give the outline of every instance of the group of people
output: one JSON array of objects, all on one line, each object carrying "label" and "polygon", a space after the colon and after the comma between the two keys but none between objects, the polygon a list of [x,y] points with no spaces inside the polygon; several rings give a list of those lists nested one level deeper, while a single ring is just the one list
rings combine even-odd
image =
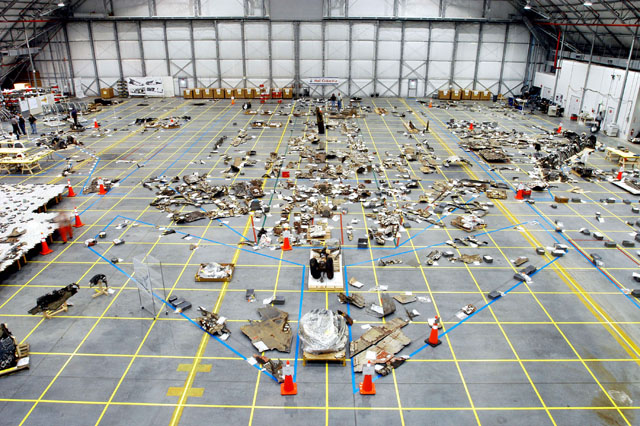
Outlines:
[{"label": "group of people", "polygon": [[[26,127],[26,121],[21,113],[16,115],[12,116],[11,121],[12,126],[12,130],[18,140],[20,139],[20,134],[27,136]],[[37,134],[37,130],[36,123],[37,119],[32,115],[30,113],[28,120],[30,124],[32,136],[33,135]]]},{"label": "group of people", "polygon": [[342,94],[340,93],[339,92],[337,98],[334,92],[329,99],[331,103],[332,107],[336,107],[336,103],[338,111],[341,111],[342,107]]}]

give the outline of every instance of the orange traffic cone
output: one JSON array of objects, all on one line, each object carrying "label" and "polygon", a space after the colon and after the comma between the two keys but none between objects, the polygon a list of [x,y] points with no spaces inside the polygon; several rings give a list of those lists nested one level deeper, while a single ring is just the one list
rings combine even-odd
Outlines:
[{"label": "orange traffic cone", "polygon": [[99,195],[103,195],[107,194],[107,192],[104,186],[104,182],[102,178],[100,178],[98,182],[99,184]]},{"label": "orange traffic cone", "polygon": [[432,108],[432,101],[430,100],[428,107],[431,108]]},{"label": "orange traffic cone", "polygon": [[96,118],[94,118],[94,128],[97,129],[101,126],[98,123]]},{"label": "orange traffic cone", "polygon": [[374,368],[371,364],[370,359],[365,367],[364,365],[363,371],[364,377],[363,381],[359,384],[360,394],[365,395],[376,395],[375,386],[372,379]]},{"label": "orange traffic cone", "polygon": [[281,384],[281,395],[297,395],[297,384],[293,382],[293,369],[288,360],[283,369],[284,379],[284,383]]},{"label": "orange traffic cone", "polygon": [[558,128],[557,131],[558,134],[562,133],[562,123],[560,123]]},{"label": "orange traffic cone", "polygon": [[84,226],[84,225],[81,221],[80,217],[78,213],[77,208],[74,208],[75,222],[75,223],[73,226],[77,228]]},{"label": "orange traffic cone", "polygon": [[469,130],[473,130],[474,129],[474,125],[473,122],[470,122],[469,126]]},{"label": "orange traffic cone", "polygon": [[428,339],[425,340],[425,343],[429,344],[430,346],[435,347],[441,344],[442,343],[438,338],[438,329],[437,325],[433,325],[431,329],[430,335]]},{"label": "orange traffic cone", "polygon": [[43,234],[42,232],[41,234],[41,250],[40,254],[42,255],[46,255],[51,253],[54,252],[50,249],[49,248],[46,239]]},{"label": "orange traffic cone", "polygon": [[618,172],[617,176],[617,180],[620,181],[622,180],[622,178],[624,170],[624,166],[621,166]]},{"label": "orange traffic cone", "polygon": [[283,245],[282,245],[281,249],[284,251],[288,251],[292,250],[292,247],[290,243],[289,237],[284,237]]},{"label": "orange traffic cone", "polygon": [[69,178],[68,180],[68,197],[71,198],[76,196],[76,195],[71,185],[70,180]]},{"label": "orange traffic cone", "polygon": [[235,105],[235,97],[232,96],[231,99],[231,105]]}]

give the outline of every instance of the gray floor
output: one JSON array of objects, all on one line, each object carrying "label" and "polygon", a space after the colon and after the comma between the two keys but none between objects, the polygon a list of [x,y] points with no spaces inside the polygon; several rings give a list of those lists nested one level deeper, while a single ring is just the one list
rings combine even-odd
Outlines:
[{"label": "gray floor", "polygon": [[[534,194],[535,206],[512,199],[497,202],[485,218],[489,225],[479,239],[489,242],[483,249],[461,248],[460,253],[492,255],[494,264],[423,266],[429,247],[466,234],[452,227],[414,226],[402,235],[401,246],[356,250],[354,242],[366,233],[365,209],[353,204],[344,220],[358,219],[353,243],[345,240],[346,275],[365,283],[364,294],[376,284],[387,285],[390,295],[411,291],[432,301],[410,305],[422,314],[403,330],[414,341],[400,354],[415,354],[390,376],[377,379],[375,397],[355,393],[361,374],[352,375],[350,366],[307,364],[288,356],[297,369],[298,396],[281,397],[277,384],[244,361],[256,351],[239,329],[249,319],[257,319],[258,303],[245,302],[245,288],[255,288],[259,301],[276,293],[284,296],[294,329],[299,315],[317,307],[344,309],[333,293],[306,291],[301,270],[308,258],[308,249],[256,252],[237,243],[253,234],[247,217],[230,218],[227,223],[202,221],[175,228],[194,237],[186,242],[180,233],[162,237],[157,227],[170,225],[167,215],[148,205],[154,194],[139,184],[146,178],[159,175],[174,176],[199,171],[224,184],[263,176],[264,161],[233,179],[224,179],[221,155],[209,156],[210,146],[222,135],[232,136],[256,117],[242,114],[240,103],[211,102],[195,107],[192,100],[131,100],[98,114],[98,121],[113,132],[101,138],[83,137],[86,148],[101,159],[94,168],[92,162],[80,163],[71,180],[77,193],[90,175],[121,179],[120,185],[105,196],[85,195],[65,200],[55,208],[70,211],[77,205],[85,226],[75,231],[73,244],[52,243],[53,254],[36,257],[0,285],[0,317],[18,338],[32,344],[31,369],[0,379],[0,424],[50,425],[126,424],[145,425],[218,423],[230,424],[475,424],[640,424],[640,386],[638,303],[619,289],[635,287],[631,275],[640,263],[634,248],[609,248],[577,231],[585,227],[619,243],[634,230],[624,222],[639,219],[631,210],[639,201],[608,183],[579,183],[585,194],[569,194],[570,185],[560,184],[551,193],[581,198],[582,203],[561,204],[553,210],[549,193]],[[425,137],[441,160],[455,153],[469,159],[473,167],[449,167],[430,175],[411,170],[424,189],[436,180],[472,177],[510,182],[532,168],[523,153],[516,152],[517,171],[499,171],[458,147],[458,139],[444,126],[451,118],[498,122],[506,128],[533,132],[533,125],[552,129],[559,119],[492,111],[483,104],[480,110],[428,108],[410,99],[364,99],[363,104],[413,111],[413,123],[430,120],[432,133]],[[227,316],[232,335],[225,344],[210,338],[184,318],[172,313],[154,318],[140,307],[135,283],[128,276],[133,273],[132,257],[149,254],[163,262],[166,290]],[[220,149],[233,157],[253,148],[262,161],[273,151],[286,155],[285,165],[300,158],[287,148],[288,137],[299,135],[305,118],[273,116],[283,127],[248,131],[257,138],[234,149],[227,140]],[[399,154],[400,145],[409,142],[398,117],[372,114],[357,120],[371,152]],[[26,314],[39,295],[72,282],[82,284],[70,311],[48,321]],[[235,276],[229,284],[193,282],[198,265],[205,261],[236,262]],[[138,116],[189,115],[193,120],[179,129],[148,133],[128,124]],[[2,183],[61,182],[62,161],[51,161],[45,171],[34,176],[1,176]],[[516,285],[511,259],[527,255],[540,270],[529,284]],[[424,347],[428,318],[436,314],[443,318],[446,335],[438,348]],[[115,295],[92,299],[87,280],[96,273],[106,273]],[[556,241],[570,245],[570,252],[560,259],[535,255],[535,246],[551,246]],[[354,339],[363,333],[362,325],[379,323],[362,311],[349,309],[355,323],[351,330]],[[472,302],[480,311],[463,323],[455,315],[458,308]],[[91,251],[82,243],[104,229],[109,235]],[[601,254],[606,265],[600,272],[580,252]],[[486,292],[511,289],[506,296],[487,306]],[[404,260],[402,264],[380,267],[375,260],[385,255]],[[590,161],[606,171],[616,166],[598,153]],[[552,232],[555,219],[565,224],[563,235]],[[104,259],[123,258],[117,269]],[[139,225],[115,229],[126,219]],[[279,213],[277,207],[265,225],[271,226]],[[599,199],[615,197],[615,204],[600,204]],[[124,238],[125,245],[112,246],[111,239]],[[116,160],[144,162],[143,168]],[[267,179],[265,188],[274,189],[275,179]],[[595,221],[595,211],[601,212],[605,222]],[[396,181],[395,171],[388,171],[387,180]],[[188,249],[194,242],[201,246],[195,252]],[[89,156],[70,150],[81,159]],[[337,224],[332,236],[340,237]]]}]

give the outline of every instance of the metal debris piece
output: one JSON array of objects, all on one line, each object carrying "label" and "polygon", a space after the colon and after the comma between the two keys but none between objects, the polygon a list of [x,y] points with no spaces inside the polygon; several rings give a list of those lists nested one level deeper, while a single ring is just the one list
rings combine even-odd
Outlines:
[{"label": "metal debris piece", "polygon": [[366,350],[373,345],[374,345],[389,335],[394,331],[407,325],[409,322],[401,318],[395,318],[380,326],[375,326],[369,329],[360,337],[354,340],[350,344],[350,353],[352,357]]},{"label": "metal debris piece", "polygon": [[36,302],[36,306],[32,308],[28,311],[29,314],[34,315],[41,312],[55,311],[66,303],[68,299],[78,292],[79,287],[75,282],[60,289],[56,290],[39,297]]},{"label": "metal debris piece", "polygon": [[412,294],[399,294],[401,295],[397,295],[393,296],[393,299],[402,304],[405,304],[413,302],[417,300],[416,296]]},{"label": "metal debris piece", "polygon": [[277,350],[281,352],[290,352],[292,337],[292,331],[288,321],[288,313],[271,306],[257,309],[262,320],[258,321],[249,320],[249,324],[241,327],[241,331],[251,340],[253,345],[260,351],[271,350]]},{"label": "metal debris piece", "polygon": [[396,264],[401,264],[404,262],[400,259],[393,259],[389,260],[379,259],[378,264],[380,266],[386,266]]},{"label": "metal debris piece", "polygon": [[348,296],[344,293],[338,293],[337,297],[341,303],[348,303],[359,308],[364,308],[366,303],[364,297],[361,295],[356,293]]},{"label": "metal debris piece", "polygon": [[518,267],[529,261],[528,257],[522,256],[520,256],[513,262],[515,266],[519,266]]},{"label": "metal debris piece", "polygon": [[379,305],[377,300],[374,302],[367,302],[365,310],[369,314],[373,316],[378,318],[382,318],[395,312],[396,308],[395,303],[389,295],[385,294],[380,295],[381,306]]},{"label": "metal debris piece", "polygon": [[226,334],[231,334],[230,330],[226,327],[226,318],[220,316],[215,313],[207,311],[206,309],[199,305],[198,309],[202,314],[203,316],[196,318],[196,322],[206,331],[210,334],[215,335],[222,336]]}]

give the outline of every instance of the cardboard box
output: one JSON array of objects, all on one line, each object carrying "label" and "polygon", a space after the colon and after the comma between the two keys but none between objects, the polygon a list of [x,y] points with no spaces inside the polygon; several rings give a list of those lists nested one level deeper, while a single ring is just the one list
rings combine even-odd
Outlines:
[{"label": "cardboard box", "polygon": [[184,99],[192,99],[193,97],[193,91],[190,89],[187,89],[183,90],[183,95]]},{"label": "cardboard box", "polygon": [[114,89],[110,87],[108,88],[101,88],[101,98],[104,99],[110,99],[114,97]]},{"label": "cardboard box", "polygon": [[244,99],[252,99],[253,97],[253,90],[249,88],[243,88],[242,90]]},{"label": "cardboard box", "polygon": [[284,88],[282,89],[283,93],[283,98],[286,99],[292,99],[293,97],[293,88]]},{"label": "cardboard box", "polygon": [[451,92],[448,90],[439,90],[438,93],[438,99],[443,100],[449,100],[451,97]]},{"label": "cardboard box", "polygon": [[481,99],[481,95],[479,91],[472,91],[471,98],[473,100],[479,100]]},{"label": "cardboard box", "polygon": [[233,95],[235,98],[236,99],[243,99],[244,97],[243,89],[241,88],[235,88],[237,89],[233,89]]},{"label": "cardboard box", "polygon": [[233,89],[224,89],[224,97],[227,99],[231,99],[229,98],[233,97]]},{"label": "cardboard box", "polygon": [[463,90],[462,93],[462,100],[468,100],[472,99],[472,94],[470,90]]},{"label": "cardboard box", "polygon": [[199,88],[195,88],[194,90],[193,88],[193,98],[196,99],[202,99],[203,97],[203,93],[204,89]]},{"label": "cardboard box", "polygon": [[460,90],[455,90],[451,92],[451,100],[460,100],[462,94]]},{"label": "cardboard box", "polygon": [[484,100],[492,100],[492,92],[488,91],[484,91],[482,92],[481,93],[481,99]]},{"label": "cardboard box", "polygon": [[271,88],[271,98],[274,99],[281,99],[282,97],[282,89],[278,88]]},{"label": "cardboard box", "polygon": [[213,89],[214,93],[214,98],[217,99],[224,99],[225,95],[225,93],[224,89],[220,88],[215,88],[217,89]]},{"label": "cardboard box", "polygon": [[206,99],[213,99],[214,97],[214,90],[209,88],[203,90],[203,98]]}]

